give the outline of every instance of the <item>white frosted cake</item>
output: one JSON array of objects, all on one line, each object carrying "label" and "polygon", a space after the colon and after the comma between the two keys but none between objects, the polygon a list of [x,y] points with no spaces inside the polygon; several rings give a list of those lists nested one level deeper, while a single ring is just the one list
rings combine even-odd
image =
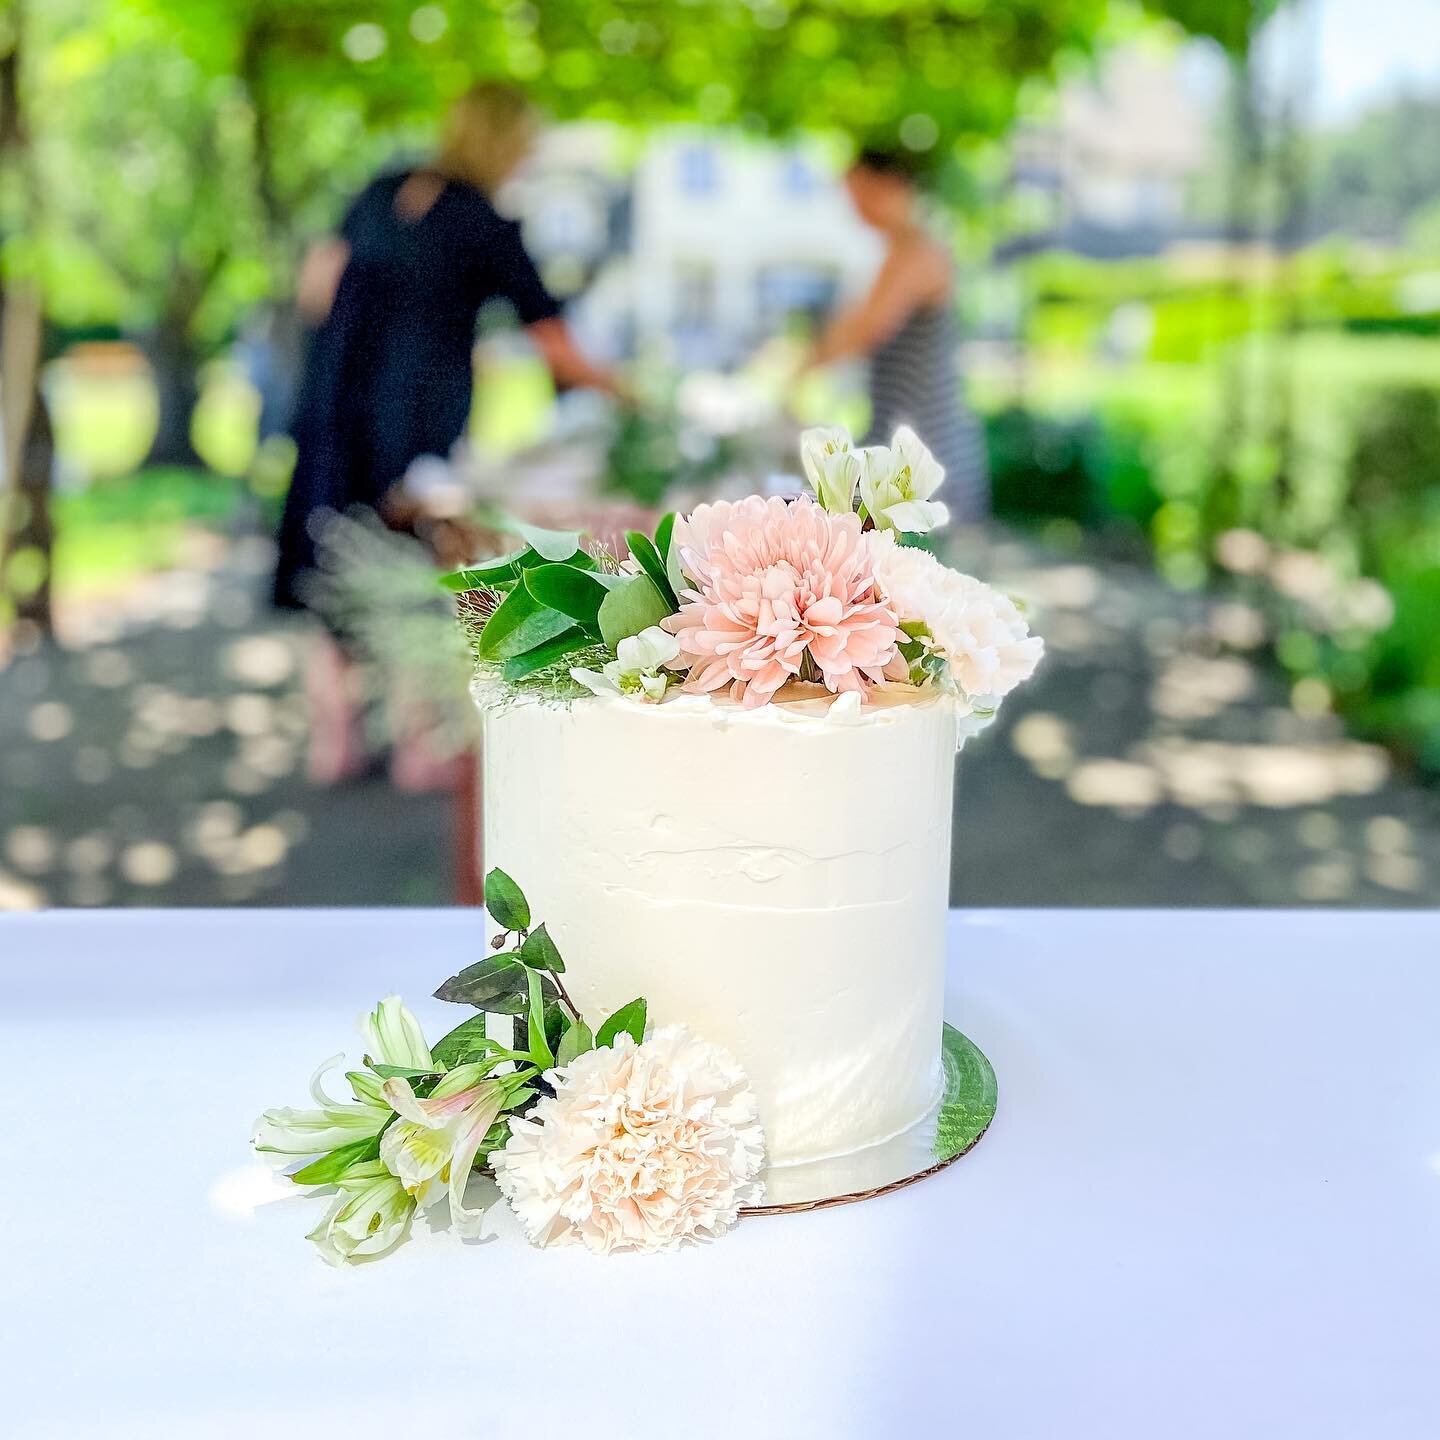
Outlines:
[{"label": "white frosted cake", "polygon": [[311,1238],[332,1263],[371,1258],[400,1244],[417,1212],[444,1200],[460,1235],[480,1234],[486,1212],[466,1199],[472,1173],[487,1174],[531,1242],[602,1252],[665,1250],[722,1236],[741,1216],[865,1199],[935,1173],[978,1141],[995,1110],[995,1077],[982,1053],[943,1017],[952,795],[957,748],[1036,667],[1044,647],[1015,602],[914,542],[946,521],[939,466],[915,433],[901,426],[888,446],[855,447],[842,429],[807,430],[799,445],[809,493],[716,501],[625,535],[625,555],[574,534],[516,523],[523,547],[445,576],[475,660],[473,695],[482,717],[486,945],[462,946],[434,998],[472,1011],[432,1042],[417,1016],[392,994],[364,1018],[364,1069],[345,1072],[354,1100],[335,1102],[313,1077],[314,1110],[269,1109],[255,1127],[256,1150],[301,1162],[291,1179],[334,1192]]},{"label": "white frosted cake", "polygon": [[547,926],[570,965],[565,979],[581,1011],[605,1014],[639,995],[647,998],[653,1024],[684,1021],[737,1056],[755,1090],[772,1167],[839,1155],[882,1141],[918,1122],[939,1096],[945,935],[957,707],[946,693],[900,686],[878,689],[862,709],[825,696],[746,709],[703,696],[671,695],[659,706],[597,696],[567,703],[522,701],[487,711],[484,723],[485,852],[543,898]]}]

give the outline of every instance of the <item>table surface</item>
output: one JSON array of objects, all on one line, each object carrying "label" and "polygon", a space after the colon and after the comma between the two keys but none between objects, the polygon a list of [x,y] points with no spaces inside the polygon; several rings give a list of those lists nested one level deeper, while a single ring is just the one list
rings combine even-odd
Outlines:
[{"label": "table surface", "polygon": [[246,1150],[251,1120],[267,1104],[304,1104],[309,1070],[328,1053],[360,1050],[351,1019],[392,989],[407,995],[433,1035],[454,1019],[454,1008],[418,998],[481,946],[476,911],[51,913],[0,920],[0,1049],[8,1081],[0,1203],[0,1333],[7,1437],[303,1437],[523,1436],[843,1437],[966,1433],[991,1439],[1434,1439],[1440,1422],[1440,914],[969,911],[953,915],[947,1014],[992,1057],[1000,1082],[999,1116],[977,1150],[940,1175],[891,1196],[815,1214],[747,1219],[721,1243],[662,1258],[532,1250],[500,1208],[495,1239],[467,1245],[425,1226],[385,1262],[334,1272],[302,1240],[322,1202],[275,1193]]}]

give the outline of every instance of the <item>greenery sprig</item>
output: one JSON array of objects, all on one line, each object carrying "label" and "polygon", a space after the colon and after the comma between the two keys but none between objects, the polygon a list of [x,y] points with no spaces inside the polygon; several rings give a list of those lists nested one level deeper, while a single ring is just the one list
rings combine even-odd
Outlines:
[{"label": "greenery sprig", "polygon": [[516,523],[513,528],[527,543],[518,551],[441,576],[444,587],[465,599],[479,594],[491,597],[479,610],[484,615],[473,640],[478,661],[500,668],[500,679],[513,686],[599,645],[612,655],[621,641],[659,623],[678,610],[679,564],[673,542],[674,514],[663,517],[653,537],[636,530],[624,537],[638,573],[628,574],[609,569],[583,545],[579,532],[558,531]]}]

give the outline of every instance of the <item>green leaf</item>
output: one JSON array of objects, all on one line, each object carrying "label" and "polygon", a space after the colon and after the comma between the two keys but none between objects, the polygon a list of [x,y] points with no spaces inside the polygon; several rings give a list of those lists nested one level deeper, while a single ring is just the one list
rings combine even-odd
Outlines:
[{"label": "green leaf", "polygon": [[684,578],[681,568],[678,548],[674,539],[675,515],[673,511],[661,519],[656,532],[656,549],[664,559],[667,577],[673,593],[678,597],[680,592],[684,587]]},{"label": "green leaf", "polygon": [[622,639],[635,635],[666,618],[675,611],[661,595],[647,575],[632,577],[627,583],[610,590],[600,608],[598,618],[601,633],[605,643],[614,649]]},{"label": "green leaf", "polygon": [[556,1054],[556,1065],[564,1066],[581,1054],[593,1049],[595,1043],[593,1034],[583,1020],[575,1020],[565,1031],[561,1038]]},{"label": "green leaf", "polygon": [[637,998],[619,1009],[602,1024],[595,1036],[595,1047],[602,1048],[610,1044],[619,1033],[629,1033],[637,1043],[643,1043],[647,1008],[644,998]]},{"label": "green leaf", "polygon": [[565,971],[565,965],[543,922],[529,934],[518,952],[522,963],[534,968],[561,973]]},{"label": "green leaf", "polygon": [[365,1062],[374,1073],[383,1079],[394,1078],[403,1078],[409,1080],[425,1077],[436,1073],[434,1069],[417,1069],[376,1062],[365,1056]]},{"label": "green leaf", "polygon": [[497,867],[491,869],[485,877],[484,892],[485,908],[493,920],[506,931],[526,931],[530,928],[531,914],[527,900],[517,883],[504,871]]},{"label": "green leaf", "polygon": [[497,1041],[486,1035],[486,1017],[483,1013],[468,1018],[455,1027],[431,1047],[432,1058],[436,1064],[447,1069],[453,1068],[478,1052],[496,1050],[502,1048]]},{"label": "green leaf", "polygon": [[596,573],[557,563],[550,563],[527,570],[524,579],[525,586],[538,602],[564,614],[592,630],[596,628],[599,609],[608,592],[607,586],[600,581]]},{"label": "green leaf", "polygon": [[570,1016],[557,1000],[546,1004],[544,1012],[544,1031],[547,1044],[552,1054],[556,1053],[560,1040],[564,1035]]},{"label": "green leaf", "polygon": [[505,660],[501,672],[503,679],[509,683],[524,679],[535,672],[559,661],[566,655],[585,648],[594,643],[593,637],[578,627],[571,627],[550,640],[521,655]]},{"label": "green leaf", "polygon": [[629,530],[624,538],[632,556],[651,580],[657,591],[670,607],[672,614],[678,603],[669,581],[664,563],[653,541],[641,532]]},{"label": "green leaf", "polygon": [[477,566],[459,569],[440,576],[440,583],[446,589],[456,593],[514,583],[520,576],[526,557],[535,553],[528,547],[488,560]]},{"label": "green leaf", "polygon": [[554,1057],[546,1039],[544,1021],[544,1002],[541,985],[542,977],[538,971],[525,970],[528,985],[527,1024],[528,1047],[532,1061],[541,1069],[549,1068],[554,1062]]},{"label": "green leaf", "polygon": [[[489,957],[464,969],[444,982],[435,993],[436,998],[453,1003],[469,1004],[492,1013],[517,1014],[522,1012],[528,988],[527,967],[520,964],[514,952]],[[559,992],[547,976],[546,984],[553,995]]]},{"label": "green leaf", "polygon": [[493,661],[506,659],[523,654],[555,638],[571,625],[570,618],[539,603],[524,585],[516,585],[490,616],[481,632],[477,646],[480,658]]},{"label": "green leaf", "polygon": [[299,1185],[318,1185],[332,1183],[339,1178],[354,1164],[367,1162],[379,1157],[380,1137],[376,1135],[337,1148],[293,1173],[290,1178]]},{"label": "green leaf", "polygon": [[514,521],[511,528],[523,537],[533,549],[546,560],[555,562],[567,560],[581,550],[581,535],[577,532],[558,531]]}]

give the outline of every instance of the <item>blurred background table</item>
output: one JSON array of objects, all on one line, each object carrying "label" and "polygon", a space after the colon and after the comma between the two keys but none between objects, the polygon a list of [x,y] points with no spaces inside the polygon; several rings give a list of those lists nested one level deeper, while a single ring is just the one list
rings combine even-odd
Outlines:
[{"label": "blurred background table", "polygon": [[357,1041],[349,1022],[380,995],[399,989],[436,1034],[455,1012],[420,996],[482,944],[475,912],[44,913],[0,922],[7,991],[0,1036],[9,1076],[9,1181],[0,1191],[6,1250],[0,1346],[7,1359],[7,1434],[20,1437],[211,1437],[531,1434],[540,1412],[569,1417],[599,1440],[654,1426],[695,1437],[970,1433],[1024,1440],[1067,1434],[1134,1440],[1293,1435],[1427,1440],[1440,1432],[1435,1295],[1440,1292],[1439,917],[1410,913],[955,912],[948,1014],[990,1054],[1000,1078],[1000,1114],[978,1150],[938,1178],[877,1201],[806,1216],[747,1220],[720,1245],[653,1260],[531,1250],[501,1211],[496,1241],[467,1246],[426,1226],[385,1262],[342,1273],[325,1268],[303,1240],[319,1202],[282,1197],[245,1148],[249,1125],[264,1105],[301,1102],[315,1061]]}]

